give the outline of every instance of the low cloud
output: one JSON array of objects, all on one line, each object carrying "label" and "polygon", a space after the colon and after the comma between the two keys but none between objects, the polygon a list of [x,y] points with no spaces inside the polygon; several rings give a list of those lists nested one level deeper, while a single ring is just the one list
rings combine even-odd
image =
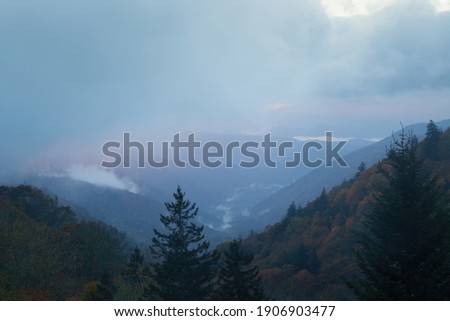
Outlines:
[{"label": "low cloud", "polygon": [[220,204],[215,207],[215,210],[219,212],[223,212],[221,225],[218,227],[220,230],[224,230],[228,229],[232,226],[231,223],[233,219],[233,215],[230,206],[225,206],[227,205]]},{"label": "low cloud", "polygon": [[[324,142],[328,141],[326,136],[294,136],[293,138],[299,141],[303,142],[316,141]],[[333,136],[333,141],[346,141],[355,140],[358,138],[352,137],[337,137]],[[377,142],[383,139],[381,138],[362,138],[359,140],[363,140],[373,142]]]},{"label": "low cloud", "polygon": [[292,106],[294,105],[285,103],[279,102],[271,102],[265,105],[265,110],[270,111],[275,111],[285,109],[290,107],[294,107]]},{"label": "low cloud", "polygon": [[133,193],[137,193],[138,189],[137,185],[130,181],[130,180],[118,177],[114,172],[103,169],[93,166],[74,165],[69,168],[66,173],[70,178],[81,181],[100,186],[102,186],[125,190],[127,190]]},{"label": "low cloud", "polygon": [[[295,136],[294,139],[295,139],[302,142],[317,141],[325,142],[328,140],[326,136]],[[336,141],[348,141],[356,138],[351,137],[334,137],[333,135],[333,140]]]}]

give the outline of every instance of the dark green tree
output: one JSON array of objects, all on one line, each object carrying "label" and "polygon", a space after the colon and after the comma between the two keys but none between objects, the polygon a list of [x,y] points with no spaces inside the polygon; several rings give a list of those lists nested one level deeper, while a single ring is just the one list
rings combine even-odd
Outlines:
[{"label": "dark green tree", "polygon": [[413,136],[403,132],[393,144],[388,152],[387,166],[382,171],[385,177],[385,183],[380,186],[372,211],[366,218],[364,231],[359,234],[360,248],[355,251],[357,262],[362,273],[361,278],[349,284],[359,298],[365,300],[450,300],[450,262],[449,235],[450,231],[449,206],[444,193],[429,176],[423,173],[422,164],[417,155],[417,145]]},{"label": "dark green tree", "polygon": [[423,147],[424,157],[429,158],[432,160],[438,160],[439,151],[438,148],[439,140],[442,133],[442,130],[439,128],[437,126],[431,119],[427,125],[427,129],[425,138],[423,143]]},{"label": "dark green tree", "polygon": [[358,167],[356,177],[360,176],[366,169],[366,164],[362,161]]},{"label": "dark green tree", "polygon": [[145,277],[149,274],[148,268],[145,266],[145,262],[144,257],[141,253],[140,249],[137,246],[130,257],[129,261],[122,272],[122,276],[125,280],[134,284],[138,284],[142,282]]},{"label": "dark green tree", "polygon": [[245,252],[242,246],[242,242],[239,240],[234,240],[229,243],[228,249],[224,253],[225,256],[224,265],[219,272],[219,281],[218,298],[221,300],[231,300],[235,301],[252,300],[263,300],[264,298],[261,286],[261,279],[259,275],[259,270],[257,266],[251,266],[253,256]]},{"label": "dark green tree", "polygon": [[319,258],[315,249],[312,249],[309,254],[307,268],[309,272],[316,275],[319,273],[321,265]]},{"label": "dark green tree", "polygon": [[151,282],[150,277],[150,270],[148,266],[145,261],[144,257],[138,247],[136,247],[130,257],[128,262],[125,266],[122,272],[121,277],[118,281],[118,289],[117,294],[115,298],[118,300],[138,300],[143,299],[146,295],[146,291],[148,291],[148,284]]},{"label": "dark green tree", "polygon": [[287,212],[287,216],[290,217],[296,216],[298,212],[296,206],[295,202],[292,202],[289,206]]},{"label": "dark green tree", "polygon": [[427,125],[426,138],[429,139],[434,139],[439,138],[440,134],[442,133],[441,129],[437,126],[433,120],[430,120],[428,124]]},{"label": "dark green tree", "polygon": [[161,214],[160,219],[166,230],[165,234],[155,229],[150,248],[154,261],[151,265],[152,269],[152,281],[149,285],[146,296],[152,296],[156,299],[169,300],[201,300],[208,299],[211,293],[215,274],[214,268],[218,259],[217,252],[209,250],[210,243],[204,239],[203,226],[198,226],[194,221],[198,211],[196,204],[184,199],[185,195],[179,186],[173,196],[176,201],[164,203],[169,214],[165,215]]}]

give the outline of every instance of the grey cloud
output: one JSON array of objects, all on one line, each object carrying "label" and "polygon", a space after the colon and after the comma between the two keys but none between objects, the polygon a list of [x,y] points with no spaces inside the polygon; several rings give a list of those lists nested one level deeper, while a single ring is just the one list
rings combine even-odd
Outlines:
[{"label": "grey cloud", "polygon": [[[193,0],[189,1],[163,0],[136,1],[100,0],[61,1],[51,0],[1,0],[0,5],[0,91],[0,148],[9,151],[7,163],[31,158],[37,153],[69,140],[90,143],[93,137],[124,131],[167,132],[171,134],[180,130],[215,130],[225,132],[292,126],[306,126],[312,118],[299,107],[280,112],[298,112],[296,117],[280,117],[261,112],[262,107],[273,101],[301,106],[304,101],[341,100],[355,106],[354,98],[369,101],[375,96],[421,96],[421,90],[432,96],[436,90],[440,94],[450,86],[449,39],[450,15],[446,13],[436,15],[426,0],[402,1],[371,16],[360,16],[344,19],[328,18],[319,1],[270,0],[232,1]],[[333,123],[335,116],[333,104],[321,103],[324,109],[322,123]],[[386,119],[392,116],[392,104],[383,110]],[[364,114],[357,114],[359,123],[364,120]],[[436,109],[435,116],[447,117]],[[372,133],[377,136],[385,133]]]},{"label": "grey cloud", "polygon": [[376,95],[392,95],[423,90],[441,90],[450,86],[450,63],[447,57],[447,53],[450,48],[450,38],[444,35],[450,26],[450,17],[448,13],[436,14],[429,1],[400,1],[371,16],[346,19],[336,19],[335,24],[336,35],[331,36],[337,38],[342,37],[343,41],[338,42],[336,47],[329,47],[330,56],[323,62],[322,69],[325,75],[329,73],[329,78],[317,75],[317,91],[322,95],[341,97]]}]

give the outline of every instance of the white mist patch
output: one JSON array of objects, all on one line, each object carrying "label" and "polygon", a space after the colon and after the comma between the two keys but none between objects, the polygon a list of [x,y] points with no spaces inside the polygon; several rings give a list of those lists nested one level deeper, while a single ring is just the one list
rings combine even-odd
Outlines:
[{"label": "white mist patch", "polygon": [[223,203],[214,206],[214,211],[220,213],[222,220],[217,229],[222,230],[226,230],[232,228],[236,218],[243,217],[248,217],[252,214],[249,208],[256,204],[264,198],[282,188],[284,185],[273,183],[275,184],[268,184],[253,182],[251,184],[236,188],[231,196],[227,197]]},{"label": "white mist patch", "polygon": [[[317,141],[324,142],[328,141],[326,136],[294,136],[293,138],[298,141],[304,142]],[[355,140],[358,138],[352,137],[337,137],[333,136],[333,141],[346,141]],[[381,140],[382,140],[382,138],[378,138],[374,137],[376,138],[360,138],[360,140],[362,140],[372,142],[377,142]]]},{"label": "white mist patch", "polygon": [[380,141],[384,138],[380,138],[374,137],[376,138],[366,138],[362,139],[370,142],[374,142],[375,143]]},{"label": "white mist patch", "polygon": [[[326,142],[329,139],[325,136],[294,136],[293,138],[299,141],[303,142],[316,141]],[[347,141],[355,139],[352,137],[336,137],[334,136],[332,137],[334,141]]]},{"label": "white mist patch", "polygon": [[222,223],[219,229],[224,230],[225,230],[231,227],[232,218],[233,218],[231,211],[231,208],[222,204],[221,204],[217,206],[216,207],[215,209],[224,213],[222,219]]},{"label": "white mist patch", "polygon": [[128,180],[119,177],[112,171],[100,168],[95,166],[73,165],[67,171],[67,175],[73,179],[81,181],[100,186],[110,187],[118,189],[127,190],[133,193],[138,193],[138,187],[132,182]]}]

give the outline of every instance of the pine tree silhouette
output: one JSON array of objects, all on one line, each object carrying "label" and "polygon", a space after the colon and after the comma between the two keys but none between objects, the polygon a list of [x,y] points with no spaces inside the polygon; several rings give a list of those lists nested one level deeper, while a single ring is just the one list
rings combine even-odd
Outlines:
[{"label": "pine tree silhouette", "polygon": [[372,213],[367,216],[364,231],[358,235],[361,247],[356,252],[357,261],[363,277],[349,284],[359,299],[367,300],[450,300],[450,252],[449,243],[450,231],[449,206],[444,194],[437,186],[435,182],[423,173],[422,164],[417,155],[417,143],[413,136],[403,132],[393,144],[388,152],[388,168],[383,171],[386,181],[379,189]]},{"label": "pine tree silhouette", "polygon": [[219,274],[219,288],[218,295],[221,300],[236,300],[240,301],[247,300],[263,300],[264,296],[261,286],[261,279],[259,275],[259,269],[255,266],[251,266],[253,256],[245,252],[242,247],[242,242],[239,240],[233,240],[229,245],[227,251],[224,252],[225,258],[224,267],[221,268]]},{"label": "pine tree silhouette", "polygon": [[215,274],[213,269],[218,259],[218,253],[209,250],[210,243],[206,241],[203,232],[203,226],[198,226],[194,221],[198,211],[196,204],[184,199],[185,195],[179,186],[173,196],[176,201],[165,203],[168,215],[160,214],[160,219],[166,229],[165,233],[154,229],[154,236],[150,248],[154,261],[151,265],[153,282],[150,283],[145,296],[149,298],[168,300],[201,300],[208,299],[211,292]]}]

